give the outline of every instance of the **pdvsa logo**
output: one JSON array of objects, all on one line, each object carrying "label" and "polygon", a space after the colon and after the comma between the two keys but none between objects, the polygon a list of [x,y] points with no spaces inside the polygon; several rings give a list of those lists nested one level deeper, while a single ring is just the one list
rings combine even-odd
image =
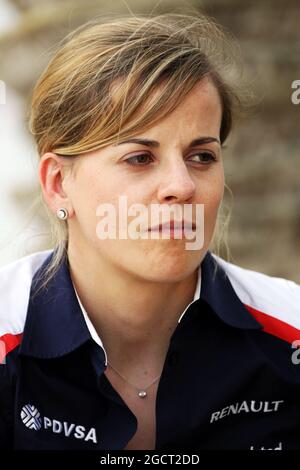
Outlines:
[{"label": "pdvsa logo", "polygon": [[21,413],[21,417],[22,421],[25,425],[27,427],[30,429],[39,430],[42,426],[42,421],[40,416],[40,412],[33,405],[27,404],[22,408]]},{"label": "pdvsa logo", "polygon": [[66,421],[62,422],[56,419],[52,419],[45,416],[42,418],[37,408],[33,405],[27,404],[22,409],[20,414],[22,421],[27,428],[37,431],[42,428],[55,434],[62,434],[66,437],[72,437],[78,439],[82,439],[85,441],[90,441],[90,440],[96,444],[97,440],[96,431],[94,427],[87,429],[81,425],[77,425],[73,423],[69,423]]}]

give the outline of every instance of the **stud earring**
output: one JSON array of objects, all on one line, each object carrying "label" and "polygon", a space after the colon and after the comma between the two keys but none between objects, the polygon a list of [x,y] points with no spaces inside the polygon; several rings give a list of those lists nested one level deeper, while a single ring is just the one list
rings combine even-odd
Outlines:
[{"label": "stud earring", "polygon": [[69,216],[68,211],[66,208],[61,208],[57,210],[56,214],[58,218],[62,220],[66,220],[68,217]]}]

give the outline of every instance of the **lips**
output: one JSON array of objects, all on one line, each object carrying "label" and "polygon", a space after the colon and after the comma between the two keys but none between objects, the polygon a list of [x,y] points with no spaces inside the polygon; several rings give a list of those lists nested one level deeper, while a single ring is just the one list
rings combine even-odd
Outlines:
[{"label": "lips", "polygon": [[171,221],[167,222],[149,228],[148,231],[159,231],[168,230],[172,231],[177,230],[195,230],[196,228],[196,224],[192,222],[185,221],[181,221],[181,225],[180,226],[180,221],[178,221],[170,220]]}]

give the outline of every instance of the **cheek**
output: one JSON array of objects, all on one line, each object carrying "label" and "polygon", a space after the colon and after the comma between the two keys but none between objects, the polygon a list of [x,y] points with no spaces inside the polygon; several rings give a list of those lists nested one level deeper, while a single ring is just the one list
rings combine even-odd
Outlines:
[{"label": "cheek", "polygon": [[209,179],[204,186],[203,183],[201,192],[202,196],[202,201],[204,204],[204,222],[205,244],[207,246],[211,239],[214,231],[218,216],[218,212],[222,202],[224,191],[224,178],[222,172],[219,172],[213,176],[215,177]]},{"label": "cheek", "polygon": [[220,174],[215,183],[215,185],[212,194],[212,204],[214,204],[218,209],[223,199],[224,193],[224,186],[225,182],[224,177],[224,173]]},{"label": "cheek", "polygon": [[86,238],[95,240],[96,236],[96,229],[99,218],[97,215],[97,208],[103,201],[108,202],[106,195],[105,187],[99,183],[98,177],[91,174],[87,175],[80,174],[81,178],[77,178],[76,183],[72,189],[72,203],[74,208],[76,220],[76,225],[80,232],[85,235]]},{"label": "cheek", "polygon": [[89,173],[76,182],[74,198],[75,204],[80,211],[81,217],[95,217],[97,208],[101,204],[108,203],[115,204],[116,198],[116,189],[111,182],[109,178],[104,178],[96,173],[89,172]]},{"label": "cheek", "polygon": [[199,191],[200,197],[199,199],[204,203],[205,207],[205,214],[207,217],[214,216],[220,205],[222,201],[224,193],[224,174],[221,169],[206,180],[201,182]]}]

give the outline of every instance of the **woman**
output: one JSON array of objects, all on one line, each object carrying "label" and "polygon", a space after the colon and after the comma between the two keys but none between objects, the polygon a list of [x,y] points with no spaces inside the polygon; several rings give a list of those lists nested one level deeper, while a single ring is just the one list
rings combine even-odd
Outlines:
[{"label": "woman", "polygon": [[[35,138],[40,159],[38,172],[44,201],[52,217],[56,238],[54,249],[24,257],[1,270],[1,339],[5,360],[0,369],[1,402],[0,423],[0,447],[19,449],[201,449],[299,448],[300,374],[292,359],[291,343],[298,338],[300,287],[293,282],[244,269],[220,258],[209,249],[214,241],[225,185],[221,149],[232,128],[233,114],[239,98],[226,73],[230,71],[228,41],[221,29],[205,16],[166,14],[147,18],[141,16],[89,22],[67,36],[37,83],[33,93],[30,128]],[[162,208],[162,219],[148,218],[151,209]],[[140,217],[129,237],[128,223],[133,222],[140,207]],[[187,240],[199,234],[198,243],[192,249]]]}]

